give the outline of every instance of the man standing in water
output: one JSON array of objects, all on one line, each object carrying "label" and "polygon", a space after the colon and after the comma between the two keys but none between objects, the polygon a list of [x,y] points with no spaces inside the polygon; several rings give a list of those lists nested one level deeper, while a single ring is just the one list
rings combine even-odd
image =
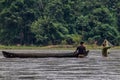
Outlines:
[{"label": "man standing in water", "polygon": [[79,45],[74,53],[76,53],[78,57],[82,58],[88,55],[89,50],[87,51],[86,52],[86,47],[84,46],[84,42],[80,42],[80,47]]},{"label": "man standing in water", "polygon": [[102,53],[103,58],[104,57],[108,57],[109,52],[110,54],[109,49],[112,48],[108,45],[108,41],[106,40],[105,40],[102,45],[103,46]]}]

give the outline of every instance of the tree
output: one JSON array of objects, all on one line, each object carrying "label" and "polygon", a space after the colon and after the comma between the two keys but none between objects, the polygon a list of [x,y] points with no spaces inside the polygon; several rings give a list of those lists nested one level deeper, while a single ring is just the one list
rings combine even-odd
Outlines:
[{"label": "tree", "polygon": [[112,43],[116,42],[117,45],[119,45],[120,23],[120,4],[119,0],[68,0],[0,0],[0,44],[2,44],[15,45],[19,43],[23,45],[24,44],[29,44],[27,45],[34,44],[41,45],[56,44],[60,44],[64,42],[70,44],[75,44],[79,40],[83,40],[86,42],[90,42],[96,40],[97,40],[100,44],[103,38],[107,38],[111,40]]},{"label": "tree", "polygon": [[[37,1],[33,0],[29,0],[29,2],[26,2],[26,0],[14,0],[16,1],[10,0],[4,0],[0,3],[3,5],[1,6],[6,8],[2,9],[1,13],[0,14],[0,19],[1,29],[2,29],[0,33],[1,37],[0,42],[4,44],[19,44],[17,43],[24,44],[28,44],[28,43],[30,44],[31,43],[33,39],[30,38],[33,38],[33,35],[30,30],[30,26],[32,22],[36,19],[36,17],[35,13],[33,9],[34,9],[35,3]],[[30,4],[32,3],[33,5]],[[7,37],[4,37],[5,36]]]},{"label": "tree", "polygon": [[45,19],[39,19],[32,24],[31,28],[32,32],[37,36],[35,36],[38,44],[43,45],[53,44],[57,44],[62,42],[62,38],[63,40],[65,36],[68,32],[68,30],[64,27],[63,26],[61,23],[57,23],[50,20],[52,19],[47,18]]}]

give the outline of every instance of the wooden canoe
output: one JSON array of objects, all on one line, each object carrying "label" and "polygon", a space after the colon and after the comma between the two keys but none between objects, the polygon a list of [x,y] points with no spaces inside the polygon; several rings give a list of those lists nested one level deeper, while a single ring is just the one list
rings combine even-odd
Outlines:
[{"label": "wooden canoe", "polygon": [[22,53],[24,52],[18,53],[6,51],[2,51],[3,56],[7,58],[38,58],[51,57],[78,57],[76,56],[78,55],[73,52],[59,53],[54,53],[56,52],[50,53],[40,53],[42,52],[38,53],[28,53],[30,52],[26,53]]}]

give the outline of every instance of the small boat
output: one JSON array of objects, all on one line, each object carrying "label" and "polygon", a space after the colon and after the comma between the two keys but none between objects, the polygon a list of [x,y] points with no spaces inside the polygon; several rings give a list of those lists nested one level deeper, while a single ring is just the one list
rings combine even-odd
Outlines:
[{"label": "small boat", "polygon": [[[59,57],[57,58],[66,57],[78,57],[76,53],[72,52],[63,52],[65,53],[61,52],[62,53],[58,52],[56,52],[50,53],[48,52],[44,53],[46,52],[42,53],[43,52],[35,53],[34,52],[32,53],[27,52],[29,53],[24,52],[26,53],[23,52],[19,53],[21,52],[18,53],[6,51],[2,51],[3,56],[7,58],[39,58],[52,57]],[[86,54],[86,56],[87,56],[87,55]],[[84,55],[84,57],[85,57],[85,56]]]}]

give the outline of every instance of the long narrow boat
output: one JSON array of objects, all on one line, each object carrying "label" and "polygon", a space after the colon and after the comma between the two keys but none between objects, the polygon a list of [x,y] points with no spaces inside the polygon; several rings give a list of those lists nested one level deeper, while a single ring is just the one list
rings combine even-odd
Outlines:
[{"label": "long narrow boat", "polygon": [[78,55],[73,52],[60,53],[56,52],[50,53],[46,52],[45,54],[45,52],[41,53],[43,52],[35,53],[28,53],[30,52],[26,53],[22,53],[24,52],[18,53],[6,51],[2,51],[3,56],[7,58],[38,58],[51,57],[78,57],[76,56]]}]

